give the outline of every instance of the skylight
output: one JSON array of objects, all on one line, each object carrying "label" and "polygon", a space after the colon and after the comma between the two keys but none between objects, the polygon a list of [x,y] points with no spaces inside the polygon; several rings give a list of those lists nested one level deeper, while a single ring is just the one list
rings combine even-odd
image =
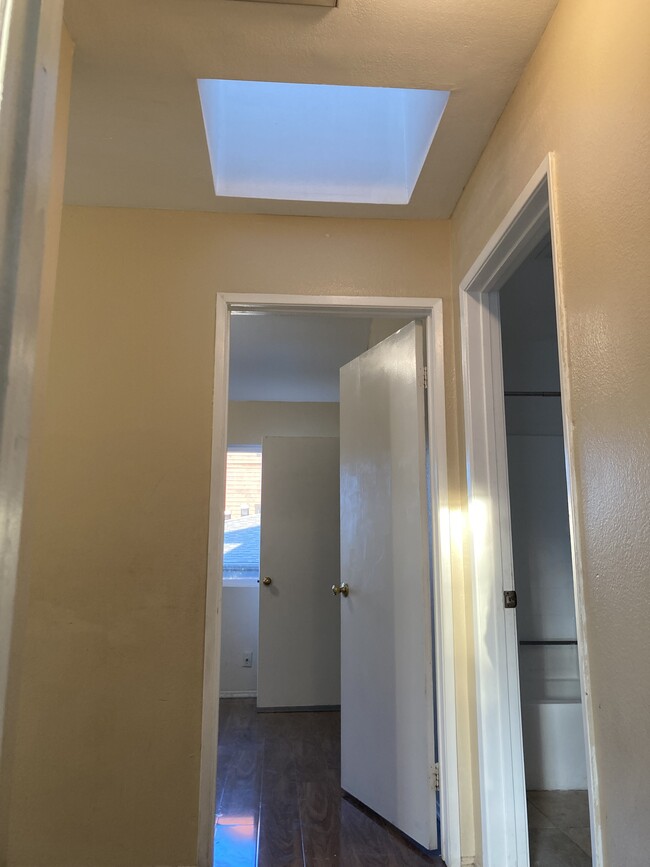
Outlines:
[{"label": "skylight", "polygon": [[216,196],[309,201],[385,204],[408,204],[449,97],[448,91],[202,79],[198,81]]}]

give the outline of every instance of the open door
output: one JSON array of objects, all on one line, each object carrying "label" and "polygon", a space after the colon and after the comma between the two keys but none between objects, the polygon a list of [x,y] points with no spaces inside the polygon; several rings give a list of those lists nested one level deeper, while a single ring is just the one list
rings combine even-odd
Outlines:
[{"label": "open door", "polygon": [[348,596],[341,595],[341,787],[429,851],[438,847],[436,796],[432,613],[426,450],[423,328],[414,321],[341,369],[340,439],[341,459],[341,581],[349,586]]},{"label": "open door", "polygon": [[314,708],[338,706],[340,702],[340,621],[337,602],[330,589],[339,577],[339,443],[337,438],[305,437],[264,437],[262,453],[262,470],[258,678],[258,709]]}]

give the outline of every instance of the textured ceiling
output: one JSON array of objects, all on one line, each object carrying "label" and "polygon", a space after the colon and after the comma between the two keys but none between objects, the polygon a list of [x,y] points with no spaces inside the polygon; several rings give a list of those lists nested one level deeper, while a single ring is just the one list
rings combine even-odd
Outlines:
[{"label": "textured ceiling", "polygon": [[[448,218],[558,0],[339,0],[338,8],[219,0],[65,0],[65,19],[76,45],[65,201],[80,204],[231,212],[403,218]],[[453,92],[409,205],[373,205],[291,202],[215,197],[196,82],[199,77],[441,89]]]}]

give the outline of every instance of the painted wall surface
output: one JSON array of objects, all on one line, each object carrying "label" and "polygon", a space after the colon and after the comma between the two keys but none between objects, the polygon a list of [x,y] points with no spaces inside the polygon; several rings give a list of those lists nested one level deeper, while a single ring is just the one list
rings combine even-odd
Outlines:
[{"label": "painted wall surface", "polygon": [[527,434],[507,437],[509,486],[512,523],[513,553],[515,584],[518,596],[517,617],[518,639],[522,641],[575,640],[576,634],[573,584],[564,460],[564,446],[562,437]]},{"label": "painted wall surface", "polygon": [[[259,587],[234,587],[224,586],[222,592],[221,650],[220,665],[220,696],[256,695],[257,688],[258,640],[259,606]],[[242,667],[243,655],[249,651],[253,652],[253,663],[251,668]]]},{"label": "painted wall surface", "polygon": [[647,567],[650,556],[650,439],[650,294],[647,275],[650,252],[650,159],[650,65],[648,58],[650,7],[644,0],[562,0],[498,124],[464,192],[453,218],[453,282],[456,287],[549,150],[555,152],[557,161],[557,206],[561,343],[568,366],[570,390],[565,396],[574,442],[572,458],[577,478],[579,549],[583,571],[586,636],[588,641],[596,756],[603,823],[605,865],[647,865],[650,753],[639,746],[650,742],[650,681],[638,663],[650,651],[650,590]]},{"label": "painted wall surface", "polygon": [[228,409],[228,429],[227,436],[229,445],[260,445],[264,436],[339,436],[339,403],[310,403],[248,401],[244,402],[230,401]]},{"label": "painted wall surface", "polygon": [[550,258],[535,259],[534,255],[521,265],[499,292],[504,384],[505,391],[560,391],[560,384],[556,318],[554,295],[553,263]]},{"label": "painted wall surface", "polygon": [[[230,401],[228,411],[228,445],[249,445],[261,443],[263,436],[339,436],[339,403],[247,402]],[[259,611],[259,591],[257,587],[227,587],[223,589],[222,607],[221,668],[220,691],[222,695],[244,692],[254,694],[257,688],[258,621]],[[249,649],[254,651],[253,668],[242,667],[242,654]]]},{"label": "painted wall surface", "polygon": [[[13,867],[135,867],[194,864],[196,857],[204,616],[212,412],[215,295],[218,291],[359,295],[450,296],[449,223],[264,217],[72,207],[64,209],[48,384],[42,421],[39,494],[32,506],[38,532],[32,541],[25,680],[19,722],[24,735],[16,756],[9,863]],[[461,757],[467,774],[471,752],[461,689]],[[460,628],[464,625],[461,589]]]},{"label": "painted wall surface", "polygon": [[31,428],[26,471],[13,636],[10,663],[5,738],[10,758],[0,774],[0,865],[5,863],[12,772],[21,773],[24,767],[22,761],[34,732],[32,717],[25,719],[19,711],[20,696],[33,691],[31,696],[37,697],[40,679],[29,653],[25,653],[25,632],[31,628],[31,619],[27,615],[29,584],[31,566],[29,554],[38,537],[37,502],[40,496],[40,484],[45,396],[48,380],[48,371],[62,209],[74,45],[64,25],[61,34],[53,140],[50,186],[45,222],[45,236],[32,390]]},{"label": "painted wall surface", "polygon": [[374,318],[371,323],[369,339],[369,348],[373,347],[409,323],[412,320],[399,318]]}]

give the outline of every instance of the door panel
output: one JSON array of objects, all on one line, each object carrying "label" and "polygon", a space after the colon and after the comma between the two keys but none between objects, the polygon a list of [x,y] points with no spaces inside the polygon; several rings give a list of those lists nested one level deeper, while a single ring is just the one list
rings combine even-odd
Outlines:
[{"label": "door panel", "polygon": [[425,438],[425,409],[423,377],[423,336],[421,323],[412,323],[341,369],[341,581],[349,583],[349,596],[341,599],[342,659],[342,787],[427,849],[437,848],[436,801],[433,768],[435,759],[432,627]]},{"label": "door panel", "polygon": [[337,438],[299,437],[267,437],[263,439],[260,554],[261,578],[270,577],[272,582],[269,586],[260,583],[259,651],[258,668],[258,708],[335,706],[340,704],[340,627],[339,606],[330,589],[339,579],[339,442]]}]

